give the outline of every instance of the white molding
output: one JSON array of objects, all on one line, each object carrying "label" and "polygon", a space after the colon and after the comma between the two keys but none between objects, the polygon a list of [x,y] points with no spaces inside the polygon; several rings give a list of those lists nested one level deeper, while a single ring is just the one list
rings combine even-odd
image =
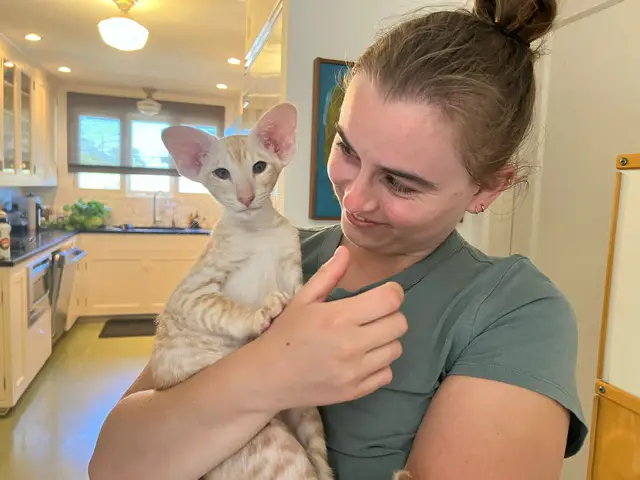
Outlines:
[{"label": "white molding", "polygon": [[564,18],[559,19],[556,24],[556,29],[559,29],[563,27],[598,13],[621,3],[625,0],[605,0],[601,3],[593,6]]}]

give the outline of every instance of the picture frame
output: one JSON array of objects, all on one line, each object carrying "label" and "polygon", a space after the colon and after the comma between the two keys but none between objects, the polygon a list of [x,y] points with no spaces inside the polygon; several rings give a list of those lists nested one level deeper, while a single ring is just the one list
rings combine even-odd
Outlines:
[{"label": "picture frame", "polygon": [[340,85],[345,75],[354,64],[354,62],[319,57],[314,60],[313,75],[313,96],[310,183],[309,218],[315,220],[339,220],[341,216],[341,209],[328,176],[327,169],[328,158],[335,135],[335,127],[344,96],[344,92]]}]

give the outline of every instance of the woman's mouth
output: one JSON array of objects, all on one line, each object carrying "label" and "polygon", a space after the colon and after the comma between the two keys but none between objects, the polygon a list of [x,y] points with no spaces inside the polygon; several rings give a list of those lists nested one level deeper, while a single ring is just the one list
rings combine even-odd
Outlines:
[{"label": "woman's mouth", "polygon": [[348,221],[355,226],[363,228],[372,227],[379,225],[379,223],[371,221],[364,217],[358,214],[349,212],[350,211],[345,210],[345,215]]}]

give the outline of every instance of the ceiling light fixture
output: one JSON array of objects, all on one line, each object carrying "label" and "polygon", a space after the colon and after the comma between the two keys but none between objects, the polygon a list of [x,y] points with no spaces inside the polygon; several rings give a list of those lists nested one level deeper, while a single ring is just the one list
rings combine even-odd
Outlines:
[{"label": "ceiling light fixture", "polygon": [[138,101],[137,104],[137,108],[140,113],[144,115],[151,116],[157,115],[161,110],[162,106],[159,102],[152,98],[153,94],[157,91],[153,88],[142,88],[146,95],[146,98]]},{"label": "ceiling light fixture", "polygon": [[227,62],[232,65],[239,65],[241,62],[241,60],[237,58],[233,57],[232,57],[228,59]]},{"label": "ceiling light fixture", "polygon": [[217,88],[223,90],[225,90],[229,87],[225,84],[220,83],[216,85]]},{"label": "ceiling light fixture", "polygon": [[30,33],[24,36],[25,39],[32,42],[37,42],[41,40],[41,37],[38,35],[34,33]]},{"label": "ceiling light fixture", "polygon": [[146,44],[150,32],[144,27],[128,16],[129,11],[135,4],[137,0],[113,0],[120,10],[122,15],[100,21],[98,24],[98,30],[104,42],[108,45],[116,49],[123,51],[134,51],[142,49]]},{"label": "ceiling light fixture", "polygon": [[15,66],[14,63],[13,63],[9,61],[5,61],[4,63],[4,67],[9,68],[13,68]]},{"label": "ceiling light fixture", "polygon": [[58,69],[59,72],[66,73],[70,73],[71,71],[72,70],[68,67],[64,66],[60,66]]}]

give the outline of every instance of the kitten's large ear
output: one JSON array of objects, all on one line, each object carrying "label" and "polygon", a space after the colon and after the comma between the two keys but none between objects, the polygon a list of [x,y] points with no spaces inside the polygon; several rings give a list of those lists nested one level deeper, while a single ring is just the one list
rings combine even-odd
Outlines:
[{"label": "kitten's large ear", "polygon": [[285,166],[291,160],[295,152],[296,146],[297,118],[297,109],[292,103],[281,103],[273,107],[263,114],[251,131],[251,134],[261,146],[268,150],[277,156]]},{"label": "kitten's large ear", "polygon": [[200,176],[203,172],[210,157],[205,155],[215,147],[217,138],[207,133],[195,128],[184,126],[172,126],[163,130],[161,136],[163,142],[169,153],[175,161],[178,172],[183,176],[194,181],[200,181]]}]

